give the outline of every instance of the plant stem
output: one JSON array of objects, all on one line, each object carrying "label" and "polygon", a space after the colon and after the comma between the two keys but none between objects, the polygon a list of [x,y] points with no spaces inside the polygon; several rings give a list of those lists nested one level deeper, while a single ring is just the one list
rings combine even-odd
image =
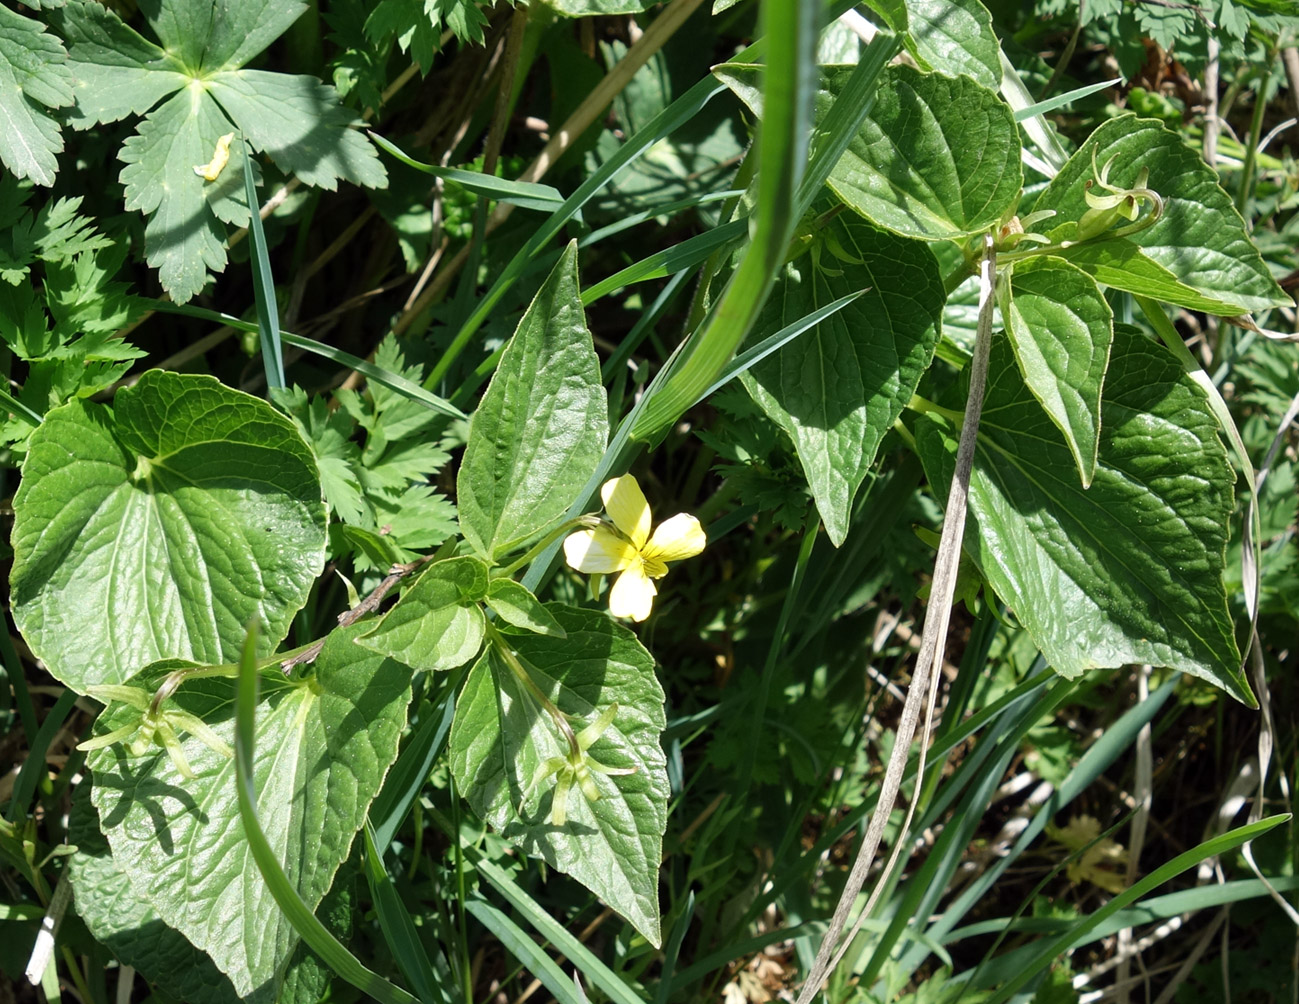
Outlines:
[{"label": "plant stem", "polygon": [[569,747],[571,756],[575,759],[581,759],[582,752],[575,734],[563,713],[537,685],[503,636],[502,636],[489,621],[486,626],[488,636],[497,653],[506,664],[516,678],[539,704],[554,723]]},{"label": "plant stem", "polygon": [[[980,264],[981,286],[978,330],[970,372],[970,386],[924,624],[919,655],[897,729],[880,795],[870,820],[868,829],[808,978],[798,996],[798,1004],[810,1004],[873,907],[902,848],[907,845],[906,832],[914,806],[914,800],[894,844],[894,855],[842,947],[831,960],[858,893],[864,884],[898,796],[923,703],[932,707],[941,667],[965,528],[967,499],[986,382],[991,343],[997,257],[991,234],[985,236]],[[917,779],[923,776],[926,747],[921,742]],[[929,723],[927,717],[925,730],[927,742]]]}]

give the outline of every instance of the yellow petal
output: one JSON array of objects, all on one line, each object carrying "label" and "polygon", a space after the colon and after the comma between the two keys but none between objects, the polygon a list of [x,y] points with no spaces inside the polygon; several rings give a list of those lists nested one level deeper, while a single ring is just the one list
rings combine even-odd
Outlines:
[{"label": "yellow petal", "polygon": [[643,554],[646,560],[655,559],[665,562],[677,561],[697,555],[703,550],[706,544],[706,536],[699,522],[693,515],[683,513],[672,517],[659,525],[648,543],[643,549]]},{"label": "yellow petal", "polygon": [[652,519],[650,508],[635,478],[628,473],[619,478],[610,480],[603,485],[601,492],[606,511],[616,528],[627,537],[638,551],[644,547],[649,535]]},{"label": "yellow petal", "polygon": [[564,542],[564,550],[567,563],[576,570],[590,574],[608,574],[624,570],[637,555],[636,550],[624,540],[604,527],[579,531],[568,536]]},{"label": "yellow petal", "polygon": [[644,621],[650,613],[656,590],[654,585],[646,575],[640,561],[625,569],[615,582],[610,592],[609,600],[611,613],[617,617],[628,617],[637,622]]}]

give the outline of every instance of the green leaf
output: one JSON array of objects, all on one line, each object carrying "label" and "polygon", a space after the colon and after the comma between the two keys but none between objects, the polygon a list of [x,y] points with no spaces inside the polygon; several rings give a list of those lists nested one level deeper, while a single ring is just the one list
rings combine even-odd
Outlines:
[{"label": "green leaf", "polygon": [[[276,994],[286,963],[299,940],[272,898],[249,851],[238,814],[234,761],[187,736],[182,747],[196,778],[183,779],[165,751],[155,748],[142,757],[131,756],[121,745],[93,751],[87,759],[96,779],[92,796],[117,864],[163,920],[208,954],[242,997],[255,993]],[[360,627],[339,629],[329,636],[309,678],[291,682],[274,666],[264,672],[257,718],[254,772],[261,825],[281,859],[285,873],[304,901],[314,909],[330,886],[396,753],[410,695],[410,670],[353,644]],[[225,677],[212,677],[185,682],[167,704],[201,717],[226,743],[234,743],[233,681]],[[102,716],[101,733],[125,725],[140,713],[116,704]],[[140,679],[150,685],[158,674],[146,672]]]},{"label": "green leaf", "polygon": [[1218,296],[1211,296],[1178,280],[1174,274],[1148,256],[1129,238],[1115,238],[1104,240],[1088,241],[1054,252],[1093,276],[1099,284],[1142,296],[1146,296],[1190,310],[1232,317],[1239,313],[1239,307]]},{"label": "green leaf", "polygon": [[[1212,682],[1248,705],[1254,703],[1242,674],[1223,582],[1228,526],[1233,510],[1234,476],[1203,393],[1167,352],[1132,329],[1118,325],[1104,390],[1097,467],[1090,490],[1080,487],[1073,457],[1022,380],[1005,340],[995,343],[969,498],[970,526],[966,545],[988,581],[1011,608],[1056,671],[1071,679],[1090,669],[1144,663],[1173,668]],[[941,486],[950,481],[956,432],[931,415],[917,425],[917,444],[931,481]]]},{"label": "green leaf", "polygon": [[[1238,314],[1293,303],[1271,276],[1231,200],[1218,184],[1215,172],[1179,136],[1159,122],[1128,115],[1102,124],[1087,140],[1040,195],[1034,209],[1055,209],[1060,220],[1077,221],[1088,208],[1083,196],[1093,173],[1093,161],[1099,168],[1112,161],[1108,181],[1121,189],[1134,185],[1142,168],[1150,170],[1147,187],[1159,193],[1165,204],[1164,214],[1154,225],[1128,236],[1150,260],[1170,272],[1176,280],[1210,297],[1231,305]],[[1047,236],[1069,236],[1066,224]]]},{"label": "green leaf", "polygon": [[572,241],[523,316],[472,419],[469,438],[457,480],[460,523],[465,539],[483,555],[495,558],[560,518],[597,468],[608,439],[607,403],[597,359],[580,302],[576,243]]},{"label": "green leaf", "polygon": [[567,822],[560,828],[550,822],[556,779],[534,783],[543,762],[566,751],[553,722],[495,648],[490,648],[471,670],[457,706],[450,741],[451,766],[460,789],[478,814],[524,851],[571,875],[631,922],[656,947],[661,941],[657,888],[669,787],[659,737],[664,727],[663,694],[653,671],[653,659],[630,631],[599,612],[551,604],[547,607],[568,635],[564,639],[531,634],[506,636],[537,688],[564,713],[588,724],[615,702],[618,710],[611,725],[589,749],[590,756],[605,766],[636,769],[635,773],[615,776],[591,773],[601,798],[591,803],[576,784],[567,792]]},{"label": "green leaf", "polygon": [[415,669],[435,671],[453,669],[473,659],[482,647],[485,628],[485,616],[479,603],[488,592],[488,566],[477,558],[464,556],[433,563],[402,596],[377,625],[366,625],[370,629],[358,640],[361,645],[395,659]]},{"label": "green leaf", "polygon": [[117,394],[113,407],[76,401],[50,412],[33,437],[14,506],[12,593],[15,620],[30,646],[59,680],[80,692],[90,685],[121,682],[146,663],[169,656],[219,663],[237,655],[249,620],[257,617],[264,629],[263,651],[270,652],[284,635],[323,565],[326,519],[314,459],[291,422],[264,402],[224,386],[212,377],[151,371]]},{"label": "green leaf", "polygon": [[72,75],[67,63],[67,53],[59,39],[47,33],[41,23],[0,6],[0,115],[5,125],[0,131],[0,159],[13,174],[46,186],[52,185],[57,171],[56,155],[64,149],[58,123],[45,111],[73,104]]},{"label": "green leaf", "polygon": [[[891,66],[886,72],[883,86],[866,121],[830,176],[829,185],[856,212],[899,234],[932,240],[960,238],[982,231],[998,222],[1018,201],[1022,180],[1018,131],[1011,111],[995,93],[968,77],[948,78],[935,73],[925,74],[906,66]],[[818,99],[818,118],[823,117],[847,72],[827,73],[823,90]]]},{"label": "green leaf", "polygon": [[991,14],[979,0],[906,0],[908,50],[931,68],[953,77],[966,73],[986,88],[995,89],[1000,86],[1002,75],[999,42],[993,30]]},{"label": "green leaf", "polygon": [[1078,469],[1083,488],[1090,486],[1094,475],[1098,448],[1102,386],[1109,361],[1114,315],[1096,284],[1084,271],[1056,257],[1040,257],[1016,264],[1010,278],[1007,301],[1001,306],[1007,332],[1025,383],[1063,434]]},{"label": "green leaf", "polygon": [[233,190],[236,183],[243,188],[241,158],[233,157],[216,182],[208,182],[193,169],[210,161],[220,137],[236,130],[207,93],[192,96],[187,90],[175,95],[142,121],[136,134],[127,139],[120,156],[125,165],[119,177],[125,187],[126,209],[140,209],[149,219],[145,229],[147,261],[159,270],[159,280],[177,302],[186,302],[202,290],[209,273],[223,271],[226,261],[224,221],[244,223],[250,219],[243,193]]},{"label": "green leaf", "polygon": [[283,172],[296,175],[303,183],[333,191],[340,178],[362,186],[381,188],[387,185],[387,174],[373,146],[362,133],[348,126],[360,123],[340,104],[335,90],[313,77],[251,70],[218,73],[208,78],[209,93],[224,108],[256,150],[266,153]]},{"label": "green leaf", "polygon": [[62,16],[79,105],[73,124],[83,126],[148,112],[136,135],[129,137],[121,152],[127,206],[150,217],[146,232],[146,256],[175,302],[185,302],[202,289],[209,272],[221,272],[226,260],[224,223],[242,226],[250,220],[244,192],[242,158],[233,156],[213,181],[204,180],[194,168],[211,162],[218,138],[238,131],[287,173],[295,173],[305,183],[333,190],[340,178],[376,188],[386,185],[386,172],[369,140],[355,130],[334,89],[310,77],[240,69],[288,28],[307,6],[297,0],[246,0],[214,16],[209,0],[171,0],[148,7],[147,19],[165,47],[148,41],[98,4],[71,3]]},{"label": "green leaf", "polygon": [[844,295],[863,290],[864,294],[742,374],[744,386],[768,415],[790,435],[831,541],[838,547],[847,534],[854,498],[875,457],[880,442],[909,400],[930,361],[939,336],[944,290],[935,260],[927,245],[882,231],[850,214],[841,213],[811,237],[814,249],[785,266],[752,335],[754,342]]},{"label": "green leaf", "polygon": [[192,1004],[235,1004],[239,998],[233,986],[207,955],[176,930],[166,925],[146,898],[137,892],[112,858],[107,839],[100,830],[99,815],[89,800],[90,784],[83,781],[75,792],[69,817],[68,838],[77,848],[68,865],[68,877],[73,885],[77,912],[95,939],[108,948],[120,963],[134,967],[147,979],[160,985],[171,995]]},{"label": "green leaf", "polygon": [[183,66],[176,58],[123,23],[115,13],[93,0],[73,0],[65,8],[54,13],[53,18],[67,40],[76,104],[68,119],[75,128],[83,129],[97,123],[111,123],[132,114],[143,114],[168,95],[184,87],[188,81]]},{"label": "green leaf", "polygon": [[529,590],[514,580],[506,578],[498,578],[491,581],[485,600],[488,606],[505,622],[515,627],[531,632],[564,638],[565,631],[550,613]]}]

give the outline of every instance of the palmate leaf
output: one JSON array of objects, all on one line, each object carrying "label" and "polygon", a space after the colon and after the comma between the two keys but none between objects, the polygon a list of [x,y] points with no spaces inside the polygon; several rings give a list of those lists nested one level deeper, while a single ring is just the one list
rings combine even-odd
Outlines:
[{"label": "palmate leaf", "polygon": [[47,33],[41,23],[0,6],[0,159],[13,174],[47,186],[53,184],[57,168],[56,156],[63,148],[59,125],[45,110],[64,107],[73,103],[72,76],[63,44],[54,36]]},{"label": "palmate leaf", "polygon": [[59,39],[46,33],[44,25],[0,5],[0,123],[0,158],[6,167],[20,178],[29,178],[39,184],[53,184],[58,166],[54,156],[65,148],[57,123],[45,109],[66,107],[74,101],[67,53]]},{"label": "palmate leaf", "polygon": [[258,0],[222,5],[209,0],[162,0],[146,9],[147,21],[163,45],[148,40],[99,4],[83,1],[65,7],[58,18],[68,40],[77,106],[70,121],[81,128],[138,114],[147,115],[121,152],[127,209],[140,209],[148,218],[145,255],[174,301],[183,302],[200,292],[209,274],[225,268],[225,224],[241,226],[249,222],[240,157],[232,157],[215,180],[207,181],[193,169],[210,161],[219,138],[234,131],[286,173],[296,175],[306,184],[333,190],[340,179],[372,187],[386,186],[387,174],[369,140],[350,127],[356,124],[339,103],[336,91],[312,77],[241,69],[288,28],[307,6],[295,0]]}]

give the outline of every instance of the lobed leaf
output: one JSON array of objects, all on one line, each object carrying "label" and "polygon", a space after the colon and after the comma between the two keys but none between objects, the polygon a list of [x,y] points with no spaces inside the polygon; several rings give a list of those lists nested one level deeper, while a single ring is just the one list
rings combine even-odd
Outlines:
[{"label": "lobed leaf", "polygon": [[5,125],[0,131],[0,159],[13,174],[47,186],[53,184],[57,168],[56,155],[64,149],[57,121],[48,114],[47,109],[61,108],[73,103],[72,76],[67,63],[67,53],[59,39],[48,33],[39,21],[20,15],[0,5],[0,115]]}]

